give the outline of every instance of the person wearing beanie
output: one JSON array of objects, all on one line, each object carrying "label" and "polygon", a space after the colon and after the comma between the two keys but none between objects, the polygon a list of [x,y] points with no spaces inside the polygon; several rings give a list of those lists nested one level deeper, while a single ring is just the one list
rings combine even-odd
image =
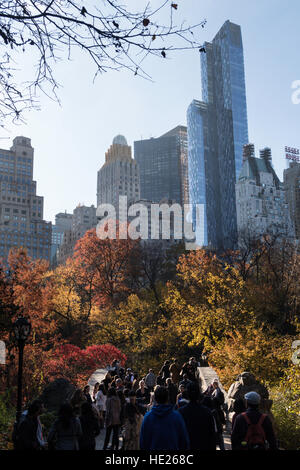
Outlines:
[{"label": "person wearing beanie", "polygon": [[253,391],[246,394],[244,398],[246,405],[246,411],[238,415],[235,420],[231,436],[232,450],[268,450],[266,449],[277,450],[277,445],[272,424],[270,419],[266,414],[262,414],[259,410],[261,399],[260,395],[257,392]]}]

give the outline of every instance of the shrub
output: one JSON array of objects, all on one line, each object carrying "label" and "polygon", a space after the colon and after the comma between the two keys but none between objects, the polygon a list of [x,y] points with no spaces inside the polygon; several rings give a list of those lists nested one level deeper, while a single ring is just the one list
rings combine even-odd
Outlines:
[{"label": "shrub", "polygon": [[294,402],[293,398],[287,389],[283,389],[279,388],[272,389],[271,396],[273,403],[272,410],[275,421],[275,428],[280,447],[286,450],[300,450],[300,419],[299,414],[296,413],[293,408]]},{"label": "shrub", "polygon": [[4,395],[5,394],[0,394],[0,450],[8,450],[12,449],[12,443],[11,439],[14,421],[15,421],[15,409],[9,403],[9,397]]}]

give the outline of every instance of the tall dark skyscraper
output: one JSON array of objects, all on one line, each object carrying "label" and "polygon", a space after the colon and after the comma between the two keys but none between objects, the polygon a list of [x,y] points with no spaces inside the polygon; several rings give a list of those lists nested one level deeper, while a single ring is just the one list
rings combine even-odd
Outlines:
[{"label": "tall dark skyscraper", "polygon": [[[206,53],[201,54],[202,86],[202,102],[194,100],[189,107],[187,112],[188,130],[188,155],[190,202],[193,206],[193,222],[198,244],[216,249],[231,249],[235,247],[237,242],[237,227],[235,185],[242,167],[243,151],[243,146],[248,143],[248,130],[243,51],[241,28],[227,20],[211,43],[205,43]],[[197,223],[196,216],[196,204],[202,204],[204,208],[204,215]]]},{"label": "tall dark skyscraper", "polygon": [[188,199],[187,162],[187,128],[184,126],[177,126],[177,127],[158,138],[153,138],[134,142],[134,157],[139,165],[140,171],[140,188],[141,198],[158,203],[163,199],[168,199],[180,204],[187,203]]}]

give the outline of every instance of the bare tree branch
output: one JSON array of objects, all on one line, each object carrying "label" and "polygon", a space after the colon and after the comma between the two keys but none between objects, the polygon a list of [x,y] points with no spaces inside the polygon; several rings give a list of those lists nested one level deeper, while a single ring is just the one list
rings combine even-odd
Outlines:
[{"label": "bare tree branch", "polygon": [[[0,123],[2,127],[8,118],[14,121],[21,119],[25,109],[38,107],[37,92],[41,91],[51,98],[58,100],[56,91],[59,86],[52,71],[56,62],[66,58],[70,60],[74,49],[79,49],[87,54],[95,65],[95,76],[102,72],[125,69],[146,79],[151,78],[142,65],[149,54],[165,59],[170,52],[198,48],[202,52],[206,52],[196,36],[199,29],[205,27],[205,20],[191,26],[183,24],[175,25],[179,17],[178,5],[169,0],[162,0],[160,5],[155,9],[151,9],[151,3],[146,3],[140,11],[132,11],[118,0],[87,0],[83,2],[79,0],[7,0],[0,3]],[[29,54],[37,58],[34,77],[25,82],[18,83],[16,66],[20,61],[20,52]],[[167,22],[160,23],[159,18],[169,8],[169,18]]]}]

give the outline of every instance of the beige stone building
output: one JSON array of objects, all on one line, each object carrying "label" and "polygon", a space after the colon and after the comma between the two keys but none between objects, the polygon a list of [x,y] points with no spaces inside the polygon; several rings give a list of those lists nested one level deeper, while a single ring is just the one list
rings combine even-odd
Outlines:
[{"label": "beige stone building", "polygon": [[133,201],[139,200],[140,196],[140,185],[139,170],[137,162],[132,157],[132,153],[131,148],[128,144],[124,136],[118,135],[113,140],[112,144],[105,155],[105,163],[98,172],[97,179],[97,206],[107,203],[112,204],[115,208],[117,218],[125,218],[127,214],[119,212],[119,196],[127,196],[128,200]]}]

